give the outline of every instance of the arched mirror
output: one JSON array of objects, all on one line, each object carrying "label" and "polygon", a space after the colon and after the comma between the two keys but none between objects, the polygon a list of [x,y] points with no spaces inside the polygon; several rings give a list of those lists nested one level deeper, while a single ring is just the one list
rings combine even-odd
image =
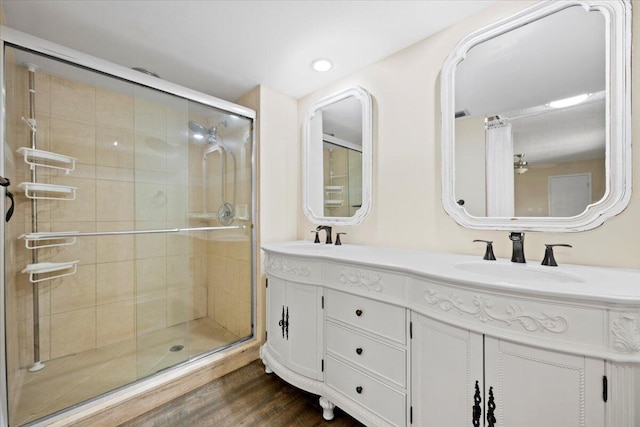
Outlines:
[{"label": "arched mirror", "polygon": [[630,3],[625,1],[570,1],[566,2],[541,2],[513,16],[471,34],[458,44],[442,68],[442,104],[443,204],[447,212],[461,225],[478,229],[553,231],[578,231],[593,228],[627,207],[631,187],[630,112]]},{"label": "arched mirror", "polygon": [[371,116],[372,112],[370,95],[361,87],[351,87],[315,102],[309,109],[303,121],[303,175],[304,179],[303,198],[303,209],[310,221],[316,224],[335,225],[358,225],[368,213],[371,205],[372,131]]}]

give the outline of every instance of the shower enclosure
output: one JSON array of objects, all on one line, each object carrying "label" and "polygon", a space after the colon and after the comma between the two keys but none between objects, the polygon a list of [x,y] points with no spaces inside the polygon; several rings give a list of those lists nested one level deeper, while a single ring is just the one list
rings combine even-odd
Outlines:
[{"label": "shower enclosure", "polygon": [[254,234],[252,220],[254,211],[253,134],[253,111],[81,55],[82,62],[42,47],[25,36],[2,27],[4,93],[2,167],[1,176],[9,179],[4,206],[6,217],[12,205],[13,211],[4,228],[3,308],[6,391],[2,414],[11,426],[35,423],[102,395],[253,337]]}]

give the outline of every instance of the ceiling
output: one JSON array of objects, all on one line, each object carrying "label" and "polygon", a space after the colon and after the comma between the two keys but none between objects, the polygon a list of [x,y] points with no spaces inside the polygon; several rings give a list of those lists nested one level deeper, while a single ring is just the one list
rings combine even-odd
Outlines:
[{"label": "ceiling", "polygon": [[466,110],[472,116],[483,115],[488,116],[535,107],[557,100],[584,93],[593,93],[605,90],[606,74],[606,31],[604,14],[598,11],[588,12],[581,6],[572,6],[478,44],[470,49],[456,70],[456,111]]},{"label": "ceiling", "polygon": [[[297,99],[353,72],[421,40],[491,5],[494,1],[436,0],[414,1],[337,1],[266,1],[246,0],[224,1],[175,1],[135,0],[123,1],[41,0],[19,1],[1,0],[7,25],[16,29],[127,67],[141,67],[154,71],[164,79],[232,102],[260,84]],[[321,57],[331,59],[335,65],[331,71],[323,73],[314,72],[309,65],[313,60]]]}]

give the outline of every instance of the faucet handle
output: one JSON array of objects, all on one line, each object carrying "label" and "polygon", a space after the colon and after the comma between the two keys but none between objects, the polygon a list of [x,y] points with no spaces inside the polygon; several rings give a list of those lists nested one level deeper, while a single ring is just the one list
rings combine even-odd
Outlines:
[{"label": "faucet handle", "polygon": [[316,229],[316,231],[311,231],[311,233],[315,233],[314,245],[315,244],[321,243],[320,242],[319,237],[319,233]]},{"label": "faucet handle", "polygon": [[336,233],[336,236],[335,245],[342,245],[341,239],[340,237],[341,235],[345,235],[348,233],[344,232],[338,232],[340,233]]},{"label": "faucet handle", "polygon": [[511,232],[509,236],[509,239],[512,241],[523,241],[524,239],[524,233],[522,232]]},{"label": "faucet handle", "polygon": [[484,240],[478,239],[472,241],[475,242],[481,242],[486,243],[486,250],[483,259],[486,260],[496,260],[496,258],[493,251],[493,241]]},{"label": "faucet handle", "polygon": [[550,266],[558,266],[554,256],[553,247],[557,247],[556,246],[572,248],[572,246],[568,244],[545,244],[546,249],[545,250],[545,254],[542,262],[541,265]]}]

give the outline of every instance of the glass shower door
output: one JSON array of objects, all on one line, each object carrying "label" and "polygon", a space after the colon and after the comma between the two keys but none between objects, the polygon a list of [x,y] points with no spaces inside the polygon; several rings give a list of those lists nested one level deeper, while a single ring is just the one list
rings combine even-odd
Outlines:
[{"label": "glass shower door", "polygon": [[[11,177],[16,201],[14,217],[5,227],[4,277],[9,425],[13,426],[32,422],[210,352],[214,352],[252,336],[253,221],[252,120],[203,104],[15,48],[5,48],[5,174]],[[74,165],[64,169],[36,166],[35,177],[30,162],[37,156],[46,163]],[[36,128],[37,153],[29,151],[32,129]],[[31,105],[35,106],[35,118],[31,121]],[[34,88],[29,88],[29,76],[33,77]],[[34,211],[38,228],[33,229]]]},{"label": "glass shower door", "polygon": [[[193,284],[190,266],[192,251],[187,234],[176,232],[155,232],[135,235],[135,254],[137,369],[139,379],[189,359],[189,321],[193,319]],[[188,228],[187,214],[189,203],[188,101],[184,99],[143,87],[135,87],[134,92],[134,135],[135,229],[140,231],[181,229]]]}]

